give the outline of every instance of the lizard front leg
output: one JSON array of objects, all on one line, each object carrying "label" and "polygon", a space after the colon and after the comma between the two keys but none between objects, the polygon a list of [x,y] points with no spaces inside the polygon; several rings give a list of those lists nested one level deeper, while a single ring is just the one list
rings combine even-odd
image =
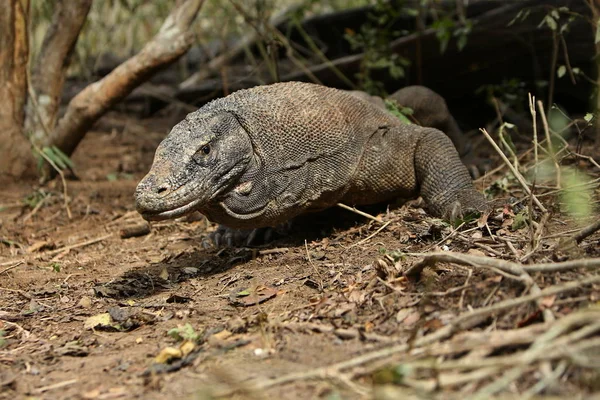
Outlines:
[{"label": "lizard front leg", "polygon": [[489,207],[483,195],[475,189],[468,171],[460,159],[457,151],[448,137],[440,131],[433,129],[424,129],[420,134],[414,152],[414,162],[415,172],[420,194],[428,204],[432,213],[452,221],[470,212],[486,212]]}]

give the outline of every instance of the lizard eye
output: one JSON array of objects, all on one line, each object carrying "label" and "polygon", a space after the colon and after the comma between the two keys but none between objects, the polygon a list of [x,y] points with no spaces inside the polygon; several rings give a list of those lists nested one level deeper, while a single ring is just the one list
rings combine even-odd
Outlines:
[{"label": "lizard eye", "polygon": [[208,155],[209,154],[211,150],[210,145],[206,144],[207,145],[202,146],[200,150],[200,152],[204,154],[204,155]]}]

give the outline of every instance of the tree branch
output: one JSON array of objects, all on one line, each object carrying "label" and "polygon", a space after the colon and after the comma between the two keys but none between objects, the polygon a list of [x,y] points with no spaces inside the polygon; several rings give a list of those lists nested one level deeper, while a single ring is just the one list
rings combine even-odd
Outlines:
[{"label": "tree branch", "polygon": [[175,61],[187,51],[193,42],[193,34],[189,29],[205,0],[186,0],[171,12],[156,35],[139,53],[123,63],[101,80],[88,86],[70,101],[65,116],[61,119],[48,141],[62,150],[65,154],[71,154],[94,122],[110,108],[126,96],[135,88],[160,69]]}]

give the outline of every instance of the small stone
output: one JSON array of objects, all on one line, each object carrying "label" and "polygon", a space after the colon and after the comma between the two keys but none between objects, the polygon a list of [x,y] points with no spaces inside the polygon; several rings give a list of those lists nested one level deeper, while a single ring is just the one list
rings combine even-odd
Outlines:
[{"label": "small stone", "polygon": [[79,306],[86,309],[91,307],[92,306],[92,302],[91,298],[87,296],[83,296],[78,303],[78,307]]}]

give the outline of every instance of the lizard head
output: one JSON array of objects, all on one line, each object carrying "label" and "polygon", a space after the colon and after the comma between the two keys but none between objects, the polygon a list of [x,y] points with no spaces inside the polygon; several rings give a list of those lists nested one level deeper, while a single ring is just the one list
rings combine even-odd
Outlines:
[{"label": "lizard head", "polygon": [[190,114],[175,126],[157,148],[152,166],[149,172],[139,183],[135,191],[136,209],[146,220],[160,220],[179,217],[195,210],[201,210],[231,189],[246,169],[253,155],[253,151],[249,136],[233,114],[228,112],[206,113],[202,109]]}]

